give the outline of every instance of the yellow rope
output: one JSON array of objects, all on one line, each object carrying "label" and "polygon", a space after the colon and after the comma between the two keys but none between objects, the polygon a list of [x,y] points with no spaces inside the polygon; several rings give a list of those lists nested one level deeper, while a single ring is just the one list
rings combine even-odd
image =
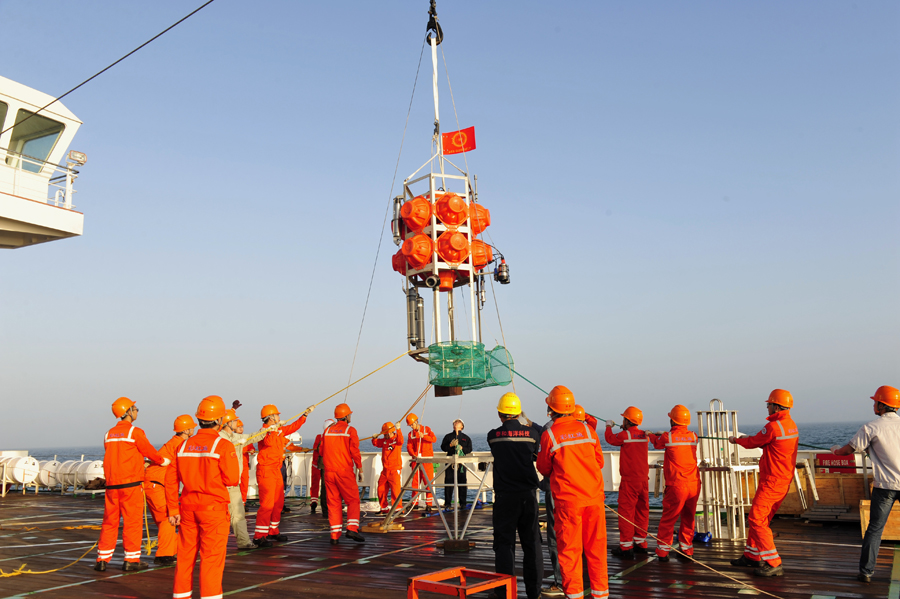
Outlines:
[{"label": "yellow rope", "polygon": [[7,578],[25,574],[35,574],[40,575],[58,572],[74,565],[84,558],[98,545],[99,540],[93,544],[83,555],[65,566],[55,569],[37,572],[30,570],[24,570],[27,564],[23,564],[17,569],[8,573],[4,572],[0,569],[0,578]]},{"label": "yellow rope", "polygon": [[50,528],[26,527],[6,527],[0,526],[0,530],[9,531],[31,532],[32,531],[45,531],[68,530],[80,530],[84,529],[95,530],[101,530],[102,527],[98,525],[81,525],[77,526],[70,526]]},{"label": "yellow rope", "polygon": [[[713,568],[674,548],[674,544],[670,550],[689,559],[695,563],[705,568],[742,586],[762,594],[767,595],[776,599],[783,599],[783,598],[748,584],[740,580],[730,576]],[[623,520],[629,523],[637,529],[641,529],[638,525],[623,516],[611,507],[604,504],[605,508],[610,511]],[[649,530],[646,535],[656,540],[658,544],[666,545],[669,543],[664,543],[657,537],[649,533]]]},{"label": "yellow rope", "polygon": [[[313,408],[325,402],[379,371],[384,368],[406,356],[409,352],[404,352],[395,358],[337,391],[324,399],[312,405]],[[267,429],[262,429],[245,440],[241,445],[246,445],[252,443],[268,434]],[[285,423],[292,421],[304,414],[301,412],[285,421]]]},{"label": "yellow rope", "polygon": [[145,549],[148,556],[152,554],[152,549],[157,545],[157,541],[151,540],[150,535],[148,518],[148,514],[146,493],[144,492],[142,486],[142,491],[144,500],[144,504],[143,509],[144,513],[145,527],[147,538],[145,545]]}]

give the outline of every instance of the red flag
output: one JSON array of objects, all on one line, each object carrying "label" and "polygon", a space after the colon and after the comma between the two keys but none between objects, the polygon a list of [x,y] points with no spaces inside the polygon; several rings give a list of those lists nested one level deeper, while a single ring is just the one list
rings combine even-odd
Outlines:
[{"label": "red flag", "polygon": [[448,155],[471,151],[476,149],[474,126],[462,130],[448,133],[442,133],[443,154]]}]

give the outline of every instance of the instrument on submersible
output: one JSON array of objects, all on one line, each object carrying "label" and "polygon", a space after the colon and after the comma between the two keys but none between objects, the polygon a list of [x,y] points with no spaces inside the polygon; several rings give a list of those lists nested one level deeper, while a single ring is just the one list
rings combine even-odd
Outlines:
[{"label": "instrument on submersible", "polygon": [[[443,32],[437,20],[435,1],[431,1],[426,39],[431,48],[435,118],[431,158],[403,182],[403,194],[394,198],[392,228],[394,243],[401,248],[392,257],[392,269],[405,277],[408,337],[412,358],[429,364],[429,382],[434,385],[436,396],[460,395],[463,391],[511,383],[513,361],[505,347],[499,345],[487,351],[482,341],[481,312],[485,303],[485,277],[492,276],[496,282],[504,285],[510,283],[509,268],[502,254],[479,237],[491,223],[490,211],[478,202],[477,175],[471,183],[467,173],[445,157],[474,149],[474,128],[442,134],[440,127],[437,76],[437,46],[443,41]],[[431,329],[432,343],[426,343],[425,301],[420,292],[432,291]],[[467,323],[457,322],[457,299],[468,302]]]}]

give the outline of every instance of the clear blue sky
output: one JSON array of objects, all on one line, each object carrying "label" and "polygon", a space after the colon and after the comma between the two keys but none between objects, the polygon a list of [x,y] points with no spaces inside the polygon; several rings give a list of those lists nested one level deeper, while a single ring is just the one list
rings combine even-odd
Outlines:
[{"label": "clear blue sky", "polygon": [[[753,424],[764,419],[763,400],[775,386],[793,391],[798,422],[866,420],[877,385],[900,385],[900,176],[900,43],[900,5],[895,2],[443,2],[437,7],[446,36],[443,46],[461,126],[476,126],[478,149],[467,157],[493,221],[490,235],[509,260],[513,284],[497,289],[506,340],[520,371],[545,389],[565,383],[594,415],[616,418],[627,405],[641,406],[651,427],[661,427],[675,402],[699,409],[716,396]],[[172,420],[210,393],[243,401],[242,418],[253,425],[261,405],[275,402],[290,416],[346,384],[425,29],[427,2],[218,2],[63,101],[84,123],[71,148],[87,153],[75,203],[85,214],[84,237],[3,253],[0,263],[0,412],[5,421],[4,448],[95,444],[113,423],[108,405],[125,394],[142,407],[140,424],[157,443],[167,439]],[[44,2],[0,1],[5,76],[53,95],[63,92],[177,20],[200,2]],[[400,277],[389,268],[394,246],[385,236],[355,370],[361,375],[405,351],[405,316]],[[401,414],[426,384],[426,368],[405,358],[358,386],[348,395],[362,435]],[[495,427],[497,389],[429,401],[423,419],[441,433],[460,412],[473,433]],[[396,184],[428,158],[431,131],[430,64],[425,60]],[[544,414],[543,395],[520,380],[515,385],[532,417]],[[447,131],[456,125],[443,71],[442,120]],[[334,406],[322,405],[302,433],[309,438]],[[487,311],[485,338],[501,339],[494,311]]]}]

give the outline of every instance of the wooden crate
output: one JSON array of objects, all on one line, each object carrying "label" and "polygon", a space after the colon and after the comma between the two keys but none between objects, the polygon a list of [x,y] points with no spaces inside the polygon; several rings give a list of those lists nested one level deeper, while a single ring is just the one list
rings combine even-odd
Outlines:
[{"label": "wooden crate", "polygon": [[[882,540],[887,540],[896,541],[900,540],[900,506],[895,503],[890,513],[882,535]],[[870,500],[859,500],[861,532],[863,537],[868,526],[870,515]]]}]

